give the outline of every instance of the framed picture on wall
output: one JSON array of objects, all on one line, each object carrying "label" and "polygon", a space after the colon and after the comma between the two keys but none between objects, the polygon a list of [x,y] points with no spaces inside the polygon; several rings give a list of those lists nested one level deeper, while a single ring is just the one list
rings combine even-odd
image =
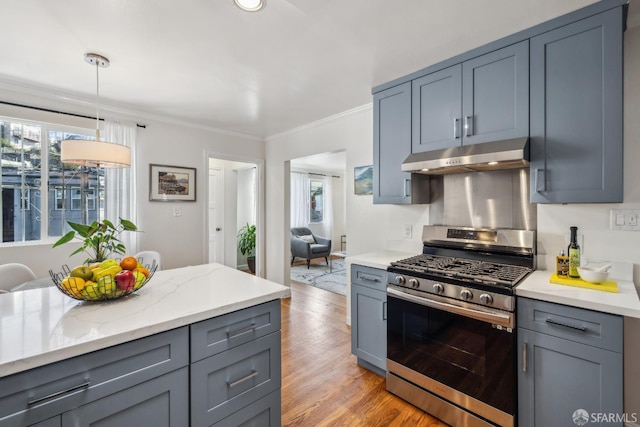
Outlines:
[{"label": "framed picture on wall", "polygon": [[153,164],[150,164],[150,184],[149,201],[196,201],[196,169],[185,167]]},{"label": "framed picture on wall", "polygon": [[354,170],[354,177],[355,195],[373,195],[373,168],[372,164],[367,166],[355,167]]}]

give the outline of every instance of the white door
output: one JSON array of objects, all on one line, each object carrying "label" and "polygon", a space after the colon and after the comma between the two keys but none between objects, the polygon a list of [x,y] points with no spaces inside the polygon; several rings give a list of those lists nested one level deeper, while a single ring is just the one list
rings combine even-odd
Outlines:
[{"label": "white door", "polygon": [[224,170],[221,168],[209,168],[209,195],[208,199],[209,203],[208,210],[209,240],[209,263],[217,263],[224,264],[224,233],[223,226],[224,218],[223,214],[224,210],[223,202],[224,198],[224,187],[223,183],[224,179]]}]

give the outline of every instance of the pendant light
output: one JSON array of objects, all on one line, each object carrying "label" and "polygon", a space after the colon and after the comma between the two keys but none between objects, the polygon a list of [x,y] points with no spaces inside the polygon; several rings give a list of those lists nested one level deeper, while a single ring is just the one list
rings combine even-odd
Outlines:
[{"label": "pendant light", "polygon": [[100,136],[99,125],[100,121],[99,114],[99,68],[105,68],[109,66],[110,62],[106,57],[93,53],[87,53],[84,60],[91,65],[95,65],[96,71],[96,136],[95,141],[91,140],[81,140],[77,139],[69,140],[63,140],[61,144],[61,160],[63,163],[89,167],[106,168],[120,168],[130,166],[131,160],[130,148],[120,144],[100,141]]},{"label": "pendant light", "polygon": [[242,10],[252,12],[256,12],[264,8],[266,0],[234,0],[235,4]]}]

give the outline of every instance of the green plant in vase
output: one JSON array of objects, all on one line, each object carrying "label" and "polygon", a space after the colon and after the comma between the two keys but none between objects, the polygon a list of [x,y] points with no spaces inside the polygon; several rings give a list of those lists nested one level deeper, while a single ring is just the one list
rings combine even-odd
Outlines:
[{"label": "green plant in vase", "polygon": [[255,274],[255,258],[256,236],[256,226],[248,223],[240,229],[237,236],[238,238],[238,249],[242,255],[247,255],[247,263],[249,268],[251,272]]},{"label": "green plant in vase", "polygon": [[100,222],[96,221],[88,225],[76,223],[69,221],[68,224],[73,229],[60,238],[53,246],[54,248],[71,241],[75,238],[83,242],[82,246],[77,249],[69,255],[72,256],[78,253],[85,252],[90,256],[83,262],[86,264],[93,262],[101,262],[107,259],[113,253],[122,255],[126,255],[126,247],[118,237],[123,231],[138,231],[136,226],[133,222],[119,217],[119,223],[116,225],[106,219]]}]

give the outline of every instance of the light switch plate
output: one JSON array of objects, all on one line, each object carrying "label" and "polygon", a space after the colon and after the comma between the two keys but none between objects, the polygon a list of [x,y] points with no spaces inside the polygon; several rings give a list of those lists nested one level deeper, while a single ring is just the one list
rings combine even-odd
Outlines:
[{"label": "light switch plate", "polygon": [[411,239],[412,237],[412,225],[408,224],[405,224],[403,228],[404,228],[404,238],[407,239]]},{"label": "light switch plate", "polygon": [[610,214],[610,229],[615,230],[619,230],[640,231],[640,210],[632,209],[611,209]]}]

